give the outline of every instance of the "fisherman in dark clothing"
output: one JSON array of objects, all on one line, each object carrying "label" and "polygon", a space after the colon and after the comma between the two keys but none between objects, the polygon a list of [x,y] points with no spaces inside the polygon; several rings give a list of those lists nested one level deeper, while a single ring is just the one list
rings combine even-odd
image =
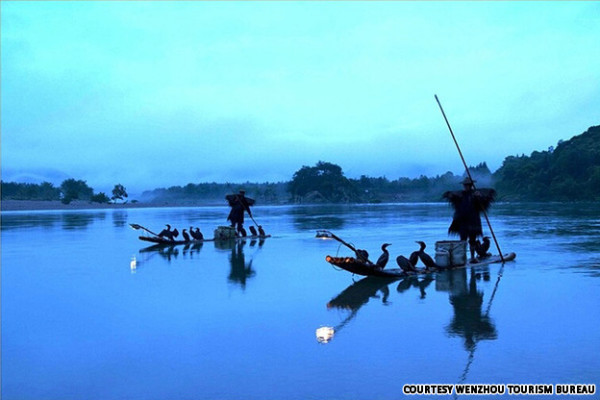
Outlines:
[{"label": "fisherman in dark clothing", "polygon": [[471,256],[471,260],[475,260],[475,253],[477,242],[477,237],[483,236],[480,213],[486,211],[494,200],[496,193],[494,189],[482,189],[474,190],[474,181],[467,177],[463,180],[463,191],[449,191],[444,193],[443,196],[452,206],[454,210],[453,220],[448,230],[449,234],[458,234],[463,241],[468,240]]},{"label": "fisherman in dark clothing", "polygon": [[244,212],[247,212],[250,217],[252,217],[252,214],[250,208],[255,202],[255,200],[247,197],[245,197],[245,191],[240,189],[239,194],[235,194],[227,195],[226,198],[231,208],[231,210],[228,216],[227,220],[231,222],[231,226],[236,228],[236,231],[241,234],[243,230],[244,216]]}]

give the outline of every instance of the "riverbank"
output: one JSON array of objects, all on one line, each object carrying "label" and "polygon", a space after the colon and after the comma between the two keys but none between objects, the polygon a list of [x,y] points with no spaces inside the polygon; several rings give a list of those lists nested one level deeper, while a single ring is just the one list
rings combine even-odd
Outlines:
[{"label": "riverbank", "polygon": [[166,202],[162,203],[144,203],[140,202],[121,204],[95,203],[86,201],[74,201],[68,204],[64,204],[59,201],[16,200],[4,200],[0,202],[0,211],[29,211],[52,210],[75,210],[98,209],[120,209],[141,208],[164,207],[172,207],[183,206],[181,205],[171,204]]}]

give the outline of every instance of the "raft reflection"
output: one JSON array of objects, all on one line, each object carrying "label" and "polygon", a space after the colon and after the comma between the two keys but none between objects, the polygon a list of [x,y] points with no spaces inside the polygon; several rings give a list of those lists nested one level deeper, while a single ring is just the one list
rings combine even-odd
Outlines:
[{"label": "raft reflection", "polygon": [[[435,280],[435,291],[440,292],[448,292],[453,312],[452,320],[445,329],[446,333],[451,337],[457,336],[463,338],[466,351],[472,352],[479,340],[493,340],[497,338],[497,330],[489,314],[491,303],[500,279],[502,268],[500,271],[498,281],[484,312],[483,307],[483,291],[478,288],[478,281],[490,281],[489,268],[485,267],[462,268],[430,274],[420,277],[412,276],[401,279],[397,286],[397,292],[403,294],[413,288],[418,290],[420,294],[420,299],[426,299],[426,290]],[[373,298],[381,298],[382,304],[387,305],[390,294],[389,285],[399,278],[366,277],[352,284],[327,303],[327,309],[333,309],[349,310],[350,314],[339,324],[333,328],[335,333],[346,326],[357,314],[359,309],[369,302]],[[319,340],[319,329],[316,336]]]},{"label": "raft reflection", "polygon": [[327,332],[317,329],[317,340],[322,343],[328,343],[333,337],[333,333],[337,333],[347,325],[357,314],[359,309],[363,306],[368,303],[371,298],[379,298],[378,292],[381,292],[382,296],[381,298],[382,304],[387,304],[387,300],[390,294],[388,286],[398,279],[396,278],[372,277],[366,277],[352,284],[327,303],[327,309],[334,309],[349,310],[350,314],[339,324],[331,329],[331,336],[325,340],[320,340],[320,334],[324,336]]},{"label": "raft reflection", "polygon": [[[158,244],[146,247],[139,250],[139,254],[146,254],[142,261],[142,262],[146,262],[153,257],[157,255],[166,260],[170,263],[173,259],[177,259],[180,254],[185,258],[193,259],[199,253],[205,243],[190,243],[185,245],[170,245]],[[140,260],[137,260],[137,264],[140,265]]]}]

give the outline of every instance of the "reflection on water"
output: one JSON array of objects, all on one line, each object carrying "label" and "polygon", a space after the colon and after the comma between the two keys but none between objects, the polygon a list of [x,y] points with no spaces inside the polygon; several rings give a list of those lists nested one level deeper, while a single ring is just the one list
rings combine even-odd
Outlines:
[{"label": "reflection on water", "polygon": [[233,245],[229,258],[230,264],[230,272],[228,278],[229,281],[240,285],[245,290],[247,280],[255,275],[256,273],[252,268],[253,257],[247,263],[243,249],[246,243],[245,241],[239,241]]},{"label": "reflection on water", "polygon": [[[507,382],[598,382],[600,333],[597,322],[600,317],[600,255],[600,214],[591,206],[547,206],[494,204],[490,217],[503,249],[519,254],[515,262],[455,270],[404,279],[357,278],[331,267],[323,258],[336,250],[338,243],[315,238],[315,230],[334,225],[336,234],[377,256],[382,242],[393,243],[392,256],[413,252],[415,239],[430,243],[446,239],[452,212],[446,204],[256,207],[255,217],[275,236],[265,241],[251,240],[171,246],[147,246],[129,226],[130,222],[158,228],[168,222],[177,227],[201,226],[205,234],[225,222],[229,208],[139,209],[76,212],[2,213],[2,399],[64,399],[249,398],[281,398],[299,400],[310,398],[351,398],[396,399],[403,383],[497,382],[500,377]],[[394,380],[381,371],[402,371]],[[168,382],[178,382],[176,391]],[[31,238],[37,238],[33,252]]]},{"label": "reflection on water", "polygon": [[117,228],[127,226],[128,216],[127,210],[116,210],[112,212],[112,216],[113,224]]},{"label": "reflection on water", "polygon": [[[464,345],[466,350],[472,350],[478,341],[483,340],[492,340],[497,338],[497,334],[495,326],[489,317],[489,307],[486,313],[482,313],[482,309],[484,293],[477,288],[477,275],[474,268],[470,268],[469,277],[467,280],[467,269],[463,268],[438,274],[436,275],[436,288],[440,290],[446,289],[449,293],[449,299],[454,311],[453,319],[446,330],[450,336],[461,336],[464,340]],[[438,288],[437,283],[441,283]]]},{"label": "reflection on water", "polygon": [[[136,260],[132,267],[132,270],[138,270],[139,266],[148,263],[155,255],[170,263],[179,258],[192,260],[199,255],[201,250],[206,243],[213,243],[215,250],[228,252],[230,271],[228,277],[228,281],[232,283],[239,284],[242,289],[246,288],[247,280],[257,274],[252,265],[256,255],[263,247],[266,239],[235,239],[231,240],[222,240],[207,242],[169,245],[161,244],[157,244],[140,249],[139,253],[144,256]],[[244,249],[250,250],[250,254],[248,258]]]},{"label": "reflection on water", "polygon": [[[390,294],[388,285],[397,280],[396,278],[373,277],[366,277],[356,281],[327,303],[327,308],[349,311],[349,314],[336,327],[332,328],[334,332],[338,332],[348,325],[351,320],[356,317],[359,310],[373,298],[381,299],[381,304],[386,305]],[[331,338],[321,341],[326,344]],[[319,336],[316,337],[319,341]]]},{"label": "reflection on water", "polygon": [[157,255],[168,262],[170,262],[175,259],[181,254],[184,258],[193,259],[195,255],[198,255],[204,244],[202,243],[189,243],[191,244],[179,245],[170,245],[158,244],[146,247],[139,250],[139,253],[145,255],[142,261],[146,262],[153,256]]},{"label": "reflection on water", "polygon": [[432,274],[429,274],[424,277],[407,277],[401,280],[398,284],[397,288],[397,292],[402,293],[412,288],[416,288],[420,293],[420,298],[423,299],[426,297],[426,293],[425,289],[434,281]]},{"label": "reflection on water", "polygon": [[63,229],[70,230],[85,229],[97,220],[104,220],[106,217],[106,211],[97,211],[91,212],[87,211],[67,212],[54,211],[32,212],[18,211],[20,212],[5,212],[1,213],[1,229],[5,230],[42,227],[43,228],[52,228],[60,226]]}]

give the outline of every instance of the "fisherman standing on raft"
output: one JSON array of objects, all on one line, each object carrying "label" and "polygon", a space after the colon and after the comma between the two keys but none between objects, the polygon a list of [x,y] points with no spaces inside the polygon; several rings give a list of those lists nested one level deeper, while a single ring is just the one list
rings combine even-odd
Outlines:
[{"label": "fisherman standing on raft", "polygon": [[467,176],[462,182],[463,186],[463,191],[447,191],[442,196],[451,204],[454,209],[453,220],[448,230],[449,234],[458,234],[463,241],[468,240],[472,262],[475,260],[475,251],[477,244],[477,236],[483,236],[480,213],[486,211],[495,199],[496,193],[495,189],[482,189],[474,190],[474,180]]},{"label": "fisherman standing on raft", "polygon": [[243,225],[244,221],[244,212],[247,212],[250,217],[252,217],[250,206],[254,205],[255,200],[247,197],[245,197],[245,191],[240,189],[239,194],[230,194],[225,197],[229,204],[231,210],[227,218],[227,220],[231,222],[231,226],[236,228],[236,230],[241,236],[244,231]]}]

